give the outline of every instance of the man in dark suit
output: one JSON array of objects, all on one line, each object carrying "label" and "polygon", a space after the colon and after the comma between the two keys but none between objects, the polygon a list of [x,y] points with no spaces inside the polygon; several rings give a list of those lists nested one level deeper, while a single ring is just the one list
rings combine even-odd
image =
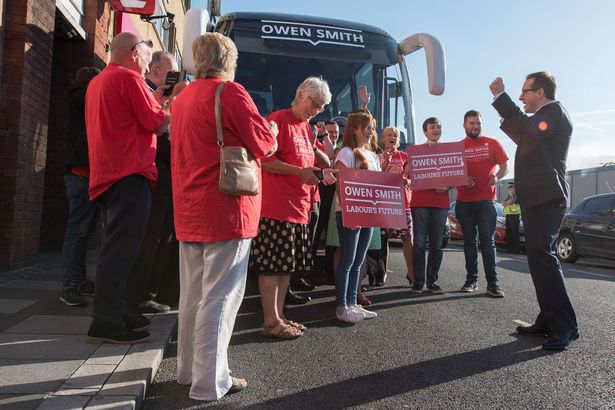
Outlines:
[{"label": "man in dark suit", "polygon": [[522,112],[505,92],[503,80],[498,77],[489,85],[494,98],[493,106],[503,119],[501,128],[517,145],[515,164],[516,191],[522,210],[525,232],[525,244],[528,262],[540,309],[540,313],[533,325],[516,327],[519,334],[550,336],[543,344],[543,350],[562,350],[579,337],[575,313],[568,295],[560,265],[555,253],[555,243],[566,208],[569,194],[565,177],[566,161],[572,130],[572,126],[568,113],[555,98],[556,82],[548,72],[538,72],[527,75],[519,98],[524,104],[524,111],[535,115],[528,116]]}]

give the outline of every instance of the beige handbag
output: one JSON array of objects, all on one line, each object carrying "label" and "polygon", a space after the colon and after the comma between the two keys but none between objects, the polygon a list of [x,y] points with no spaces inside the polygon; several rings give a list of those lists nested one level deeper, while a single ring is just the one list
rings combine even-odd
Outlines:
[{"label": "beige handbag", "polygon": [[240,196],[244,195],[249,196],[259,195],[259,185],[258,166],[256,161],[247,149],[240,147],[224,147],[223,136],[221,121],[222,113],[222,109],[220,101],[220,96],[226,82],[221,82],[216,89],[215,100],[215,116],[217,132],[218,144],[220,148],[220,168],[219,187],[220,191],[229,195]]}]

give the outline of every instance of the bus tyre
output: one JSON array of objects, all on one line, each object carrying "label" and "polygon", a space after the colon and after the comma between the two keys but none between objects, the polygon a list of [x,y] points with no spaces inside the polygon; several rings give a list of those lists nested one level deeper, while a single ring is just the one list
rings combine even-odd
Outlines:
[{"label": "bus tyre", "polygon": [[576,262],[579,258],[576,251],[576,247],[574,239],[571,234],[567,233],[561,233],[558,238],[556,247],[557,251],[557,255],[559,259],[563,262],[572,263]]}]

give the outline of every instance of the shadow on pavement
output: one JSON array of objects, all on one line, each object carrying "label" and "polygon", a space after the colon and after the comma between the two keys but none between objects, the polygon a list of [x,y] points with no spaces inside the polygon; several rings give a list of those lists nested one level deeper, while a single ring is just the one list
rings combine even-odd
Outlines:
[{"label": "shadow on pavement", "polygon": [[335,408],[347,408],[366,404],[412,391],[424,389],[445,383],[466,378],[481,373],[488,372],[523,362],[536,359],[551,354],[544,351],[535,349],[536,343],[520,339],[512,342],[487,348],[424,361],[393,369],[374,373],[355,378],[310,389],[243,407],[253,409],[263,409],[290,408],[294,409]]},{"label": "shadow on pavement", "polygon": [[[606,281],[615,282],[615,268],[597,264],[574,264],[576,265],[564,263],[562,266],[563,271],[566,278],[584,279]],[[525,274],[529,274],[529,270],[526,259],[505,259],[499,261],[496,265],[500,268]],[[612,269],[612,273],[603,270],[599,272],[588,271],[587,269]]]}]

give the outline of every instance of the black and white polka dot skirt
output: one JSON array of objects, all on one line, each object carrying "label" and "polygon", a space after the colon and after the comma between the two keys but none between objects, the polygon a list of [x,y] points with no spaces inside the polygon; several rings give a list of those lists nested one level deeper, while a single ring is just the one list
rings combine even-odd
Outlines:
[{"label": "black and white polka dot skirt", "polygon": [[313,261],[311,253],[311,238],[308,225],[282,221],[266,218],[261,218],[259,224],[259,231],[252,243],[250,262],[250,269],[264,275],[287,275],[297,272],[311,272],[313,268]]}]

